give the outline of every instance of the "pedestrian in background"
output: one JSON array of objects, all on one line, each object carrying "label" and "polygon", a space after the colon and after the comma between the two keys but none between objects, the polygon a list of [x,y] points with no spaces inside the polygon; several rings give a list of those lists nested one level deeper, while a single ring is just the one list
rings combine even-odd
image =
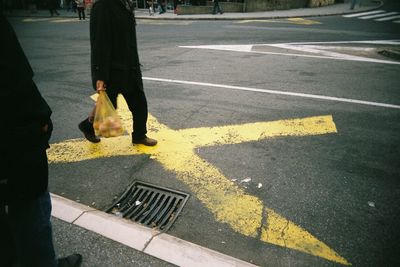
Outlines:
[{"label": "pedestrian in background", "polygon": [[51,199],[48,190],[48,166],[46,150],[49,146],[49,141],[52,131],[52,123],[50,118],[52,111],[40,93],[33,80],[33,71],[19,43],[14,31],[4,15],[0,13],[0,34],[2,38],[0,45],[0,73],[2,82],[0,96],[3,101],[0,107],[0,111],[2,115],[2,125],[0,151],[2,158],[0,162],[0,265],[6,267],[18,266],[25,267],[31,266],[46,267],[66,266],[77,267],[81,265],[82,255],[76,254],[57,260],[53,243],[51,220]]},{"label": "pedestrian in background", "polygon": [[75,1],[77,8],[78,12],[79,20],[85,20],[85,4],[84,0],[75,0]]},{"label": "pedestrian in background", "polygon": [[[132,143],[153,146],[157,144],[156,140],[147,137],[147,129],[148,109],[147,102],[143,87],[142,75],[140,67],[137,45],[136,32],[136,25],[134,13],[134,0],[99,0],[94,3],[91,11],[90,28],[91,60],[92,81],[94,89],[98,91],[105,90],[115,108],[117,107],[117,95],[121,93],[124,97],[132,114],[133,122]],[[94,143],[100,142],[100,139],[94,134],[93,123],[95,109],[93,109],[88,118],[79,123],[79,128],[83,133],[86,139]]]},{"label": "pedestrian in background", "polygon": [[150,16],[154,15],[154,4],[153,0],[149,1],[149,0],[146,2],[148,7],[149,13]]},{"label": "pedestrian in background", "polygon": [[67,0],[65,1],[66,7],[67,12],[71,11],[72,3],[71,2],[73,1],[69,0]]},{"label": "pedestrian in background", "polygon": [[58,6],[58,0],[47,0],[47,6],[50,13],[50,16],[53,16],[55,13],[57,16],[60,15],[57,10]]},{"label": "pedestrian in background", "polygon": [[157,0],[157,2],[159,10],[159,14],[167,13],[166,12],[165,4],[163,0]]},{"label": "pedestrian in background", "polygon": [[213,10],[212,14],[214,14],[214,15],[218,13],[223,14],[223,12],[220,6],[219,1],[220,0],[213,0],[214,4],[213,6]]},{"label": "pedestrian in background", "polygon": [[72,10],[75,14],[77,11],[77,5],[75,1],[76,0],[72,0],[71,2],[72,8]]},{"label": "pedestrian in background", "polygon": [[359,5],[361,5],[361,0],[356,1],[358,0],[351,0],[350,3],[350,9],[353,10],[354,9],[357,2],[359,2]]}]

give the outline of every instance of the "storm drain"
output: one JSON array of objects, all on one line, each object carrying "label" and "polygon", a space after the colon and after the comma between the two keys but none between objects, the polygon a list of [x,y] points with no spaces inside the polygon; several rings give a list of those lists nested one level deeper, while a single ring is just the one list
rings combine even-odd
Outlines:
[{"label": "storm drain", "polygon": [[110,208],[105,211],[116,216],[126,218],[143,225],[152,228],[165,232],[170,228],[182,210],[189,197],[189,194],[150,184],[138,181],[135,181]]}]

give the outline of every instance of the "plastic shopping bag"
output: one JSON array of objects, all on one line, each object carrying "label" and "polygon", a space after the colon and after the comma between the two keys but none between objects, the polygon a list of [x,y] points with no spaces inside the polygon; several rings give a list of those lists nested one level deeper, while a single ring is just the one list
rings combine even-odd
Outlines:
[{"label": "plastic shopping bag", "polygon": [[95,115],[93,125],[94,130],[96,136],[109,137],[114,137],[122,135],[124,132],[122,125],[121,120],[119,116],[111,102],[106,92],[104,91],[100,91],[97,99]]}]

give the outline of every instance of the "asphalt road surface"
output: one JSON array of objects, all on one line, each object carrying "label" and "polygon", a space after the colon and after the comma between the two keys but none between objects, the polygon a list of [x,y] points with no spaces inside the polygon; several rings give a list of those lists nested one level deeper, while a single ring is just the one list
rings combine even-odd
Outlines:
[{"label": "asphalt road surface", "polygon": [[[11,19],[35,72],[35,81],[53,109],[54,131],[50,152],[50,192],[101,210],[106,209],[133,181],[141,181],[189,193],[190,198],[168,233],[183,239],[261,266],[397,266],[399,261],[400,167],[399,161],[400,149],[400,61],[383,53],[400,51],[400,23],[353,17],[325,17],[248,21],[163,21],[139,20],[137,27],[144,85],[149,105],[149,136],[159,139],[159,145],[153,150],[131,147],[129,138],[102,140],[101,146],[92,147],[83,138],[76,125],[86,117],[93,104],[90,73],[89,22],[58,18],[15,18]],[[121,114],[127,120],[129,114],[122,110]]]}]

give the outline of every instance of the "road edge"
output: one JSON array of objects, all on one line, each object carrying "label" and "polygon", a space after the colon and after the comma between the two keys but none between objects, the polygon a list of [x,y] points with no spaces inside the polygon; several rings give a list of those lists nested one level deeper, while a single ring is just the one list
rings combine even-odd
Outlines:
[{"label": "road edge", "polygon": [[180,266],[195,267],[207,266],[210,267],[227,267],[231,266],[244,267],[256,267],[256,265],[241,260],[178,238],[143,226],[127,219],[121,218],[73,201],[55,194],[51,193],[52,207],[52,216],[65,222],[85,229],[120,243],[129,247],[170,263]]}]

